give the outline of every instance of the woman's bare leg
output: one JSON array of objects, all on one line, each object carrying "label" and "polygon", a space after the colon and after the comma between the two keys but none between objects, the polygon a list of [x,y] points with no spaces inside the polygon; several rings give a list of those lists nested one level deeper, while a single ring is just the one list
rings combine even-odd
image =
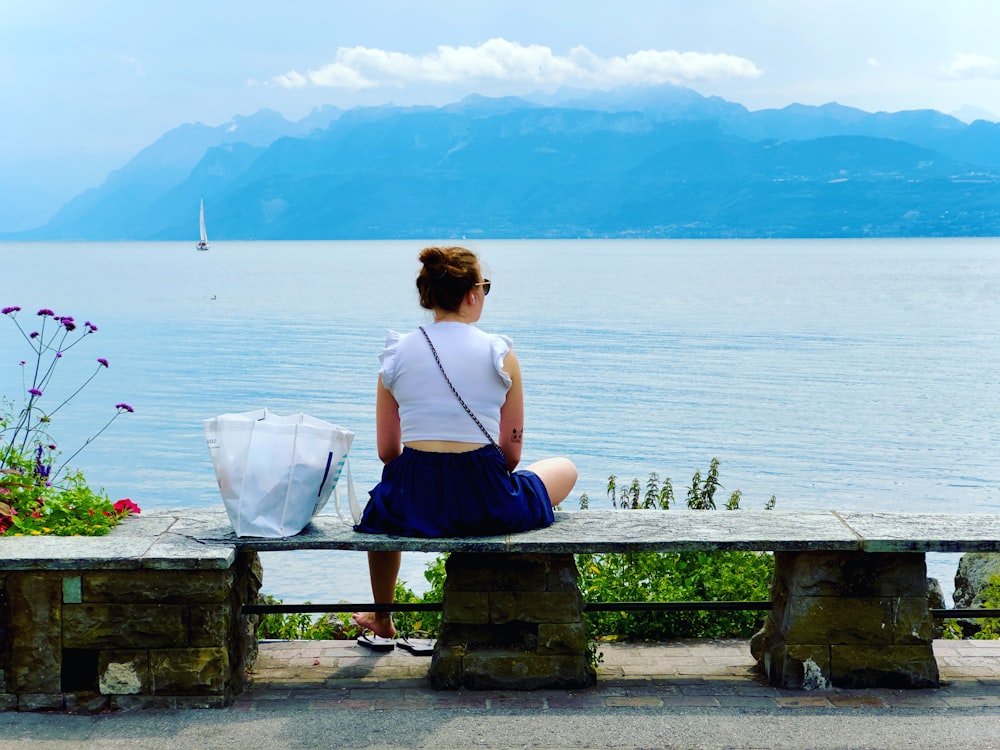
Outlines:
[{"label": "woman's bare leg", "polygon": [[554,508],[567,497],[578,479],[578,472],[574,464],[566,458],[548,458],[536,462],[524,468],[539,476],[548,491],[551,504]]},{"label": "woman's bare leg", "polygon": [[[374,602],[380,604],[394,602],[395,588],[401,561],[401,551],[368,551],[369,569]],[[353,619],[360,627],[370,630],[379,636],[390,638],[396,635],[391,612],[358,612],[353,614]]]}]

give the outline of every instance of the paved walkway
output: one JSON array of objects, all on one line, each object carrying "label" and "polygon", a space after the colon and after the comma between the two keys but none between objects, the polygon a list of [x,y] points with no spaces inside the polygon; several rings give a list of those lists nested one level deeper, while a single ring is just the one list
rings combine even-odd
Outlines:
[{"label": "paved walkway", "polygon": [[928,690],[835,690],[806,692],[778,690],[755,681],[746,641],[702,641],[664,644],[616,644],[606,646],[597,687],[576,691],[432,691],[426,677],[430,660],[400,651],[377,656],[349,642],[263,643],[251,690],[228,709],[155,709],[88,715],[0,712],[0,750],[133,750],[198,750],[264,748],[373,748],[377,750],[430,749],[637,750],[659,749],[818,750],[940,750],[1000,748],[1000,641],[939,641],[934,644],[945,686]]},{"label": "paved walkway", "polygon": [[747,641],[729,640],[644,644],[604,644],[596,688],[575,691],[543,690],[526,692],[495,690],[433,691],[426,677],[430,660],[399,649],[382,655],[357,646],[353,641],[262,642],[251,689],[241,697],[234,710],[253,711],[265,710],[276,701],[293,701],[323,709],[375,710],[516,709],[526,711],[628,707],[652,709],[674,706],[752,709],[756,710],[818,708],[830,709],[895,708],[947,709],[1000,706],[1000,641],[935,640],[934,648],[943,684],[942,688],[925,690],[884,689],[805,691],[778,689],[758,681]]}]

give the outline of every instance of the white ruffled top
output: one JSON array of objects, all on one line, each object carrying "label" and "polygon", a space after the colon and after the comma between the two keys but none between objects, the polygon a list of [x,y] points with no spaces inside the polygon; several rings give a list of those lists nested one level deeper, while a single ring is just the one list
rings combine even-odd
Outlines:
[{"label": "white ruffled top", "polygon": [[[421,440],[438,440],[486,444],[487,440],[472,418],[467,414],[447,384],[422,333],[418,330],[405,334],[388,331],[385,349],[380,356],[380,374],[383,384],[398,401],[403,443]],[[512,346],[511,338],[502,335],[486,333],[471,325],[459,322],[441,322],[424,326],[454,387],[495,441],[499,441],[500,411],[511,384],[510,376],[502,370],[504,358]]]}]

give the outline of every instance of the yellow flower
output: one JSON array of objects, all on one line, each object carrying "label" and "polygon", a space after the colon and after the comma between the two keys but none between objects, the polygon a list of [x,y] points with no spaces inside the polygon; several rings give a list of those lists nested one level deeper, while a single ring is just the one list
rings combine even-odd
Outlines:
[{"label": "yellow flower", "polygon": [[34,530],[29,533],[32,535],[41,535],[42,532],[41,532],[37,530]]},{"label": "yellow flower", "polygon": [[42,532],[47,534],[52,532],[52,529],[47,527],[43,527],[42,530]]}]

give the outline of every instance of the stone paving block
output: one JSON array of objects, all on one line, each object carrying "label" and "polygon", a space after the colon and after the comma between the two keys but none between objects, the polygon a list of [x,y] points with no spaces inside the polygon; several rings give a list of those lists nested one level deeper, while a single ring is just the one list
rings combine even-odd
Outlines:
[{"label": "stone paving block", "polygon": [[374,701],[355,699],[327,699],[314,701],[310,705],[317,710],[348,710],[357,711],[370,710],[374,708]]},{"label": "stone paving block", "polygon": [[475,692],[451,691],[446,693],[435,692],[432,705],[436,709],[485,709],[487,706],[487,699],[481,692]]},{"label": "stone paving block", "polygon": [[605,697],[598,695],[567,693],[569,694],[563,695],[557,694],[547,695],[545,699],[546,707],[553,710],[587,710],[605,706]]},{"label": "stone paving block", "polygon": [[401,710],[426,710],[433,707],[433,703],[429,696],[412,696],[399,699],[385,697],[377,692],[374,697],[374,708],[377,710],[394,711]]},{"label": "stone paving block", "polygon": [[719,697],[715,696],[680,695],[664,698],[664,705],[668,707],[680,706],[689,707],[693,707],[716,708],[720,706]]},{"label": "stone paving block", "polygon": [[795,697],[781,696],[776,699],[776,704],[782,708],[807,708],[830,707],[829,701],[824,696],[797,696]]},{"label": "stone paving block", "polygon": [[653,696],[613,696],[605,699],[605,707],[659,708],[664,705],[663,699]]},{"label": "stone paving block", "polygon": [[933,692],[923,691],[906,691],[905,693],[894,695],[886,700],[893,708],[936,709],[945,709],[949,708],[947,701],[942,697]]},{"label": "stone paving block", "polygon": [[771,697],[751,696],[719,696],[717,700],[720,708],[728,708],[732,709],[764,711],[776,708],[777,704],[776,699]]},{"label": "stone paving block", "polygon": [[1000,695],[994,694],[995,695],[963,696],[954,696],[946,697],[942,700],[951,708],[995,708],[1000,707]]},{"label": "stone paving block", "polygon": [[513,711],[531,711],[546,710],[544,699],[538,697],[518,696],[504,696],[499,698],[489,698],[486,702],[486,707],[488,710]]},{"label": "stone paving block", "polygon": [[853,695],[846,695],[838,694],[836,695],[830,695],[828,699],[833,706],[837,708],[888,708],[888,704],[882,698],[877,696]]},{"label": "stone paving block", "polygon": [[18,705],[18,711],[61,711],[64,707],[63,695],[57,692],[55,693],[23,693],[19,696]]},{"label": "stone paving block", "polygon": [[109,696],[96,693],[69,693],[64,696],[64,710],[71,713],[84,714],[92,714],[104,712],[110,708],[111,701]]}]

